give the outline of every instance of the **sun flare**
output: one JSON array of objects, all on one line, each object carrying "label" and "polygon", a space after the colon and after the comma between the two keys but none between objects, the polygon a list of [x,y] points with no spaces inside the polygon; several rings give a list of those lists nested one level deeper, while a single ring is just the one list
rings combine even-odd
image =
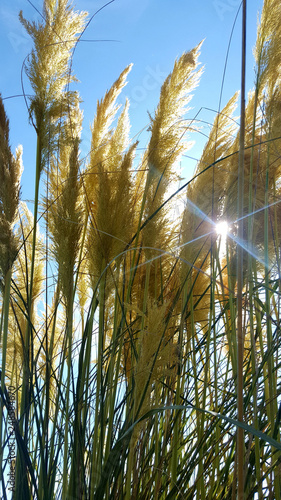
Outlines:
[{"label": "sun flare", "polygon": [[229,231],[229,226],[227,222],[225,221],[220,221],[222,222],[217,223],[215,227],[216,232],[219,236],[226,237]]}]

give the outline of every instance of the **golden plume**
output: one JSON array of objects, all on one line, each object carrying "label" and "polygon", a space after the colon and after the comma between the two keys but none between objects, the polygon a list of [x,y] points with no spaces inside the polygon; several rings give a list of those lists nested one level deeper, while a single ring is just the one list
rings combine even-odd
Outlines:
[{"label": "golden plume", "polygon": [[[184,53],[175,63],[173,70],[168,76],[161,87],[160,100],[154,118],[150,117],[151,121],[150,127],[151,131],[151,137],[144,160],[144,164],[148,169],[145,191],[145,199],[144,218],[150,218],[163,201],[169,185],[176,175],[175,167],[181,155],[189,145],[182,140],[188,128],[183,118],[188,110],[187,106],[192,97],[191,93],[199,82],[202,69],[197,70],[201,43],[189,52]],[[168,222],[165,217],[165,210],[160,210],[149,222],[143,230],[143,240],[144,246],[166,249],[170,236],[167,232]]]},{"label": "golden plume", "polygon": [[60,128],[60,122],[68,116],[69,110],[77,97],[76,92],[69,91],[69,85],[75,78],[71,72],[70,58],[77,41],[77,36],[84,29],[86,12],[75,13],[68,0],[44,0],[43,22],[28,22],[20,11],[20,20],[26,30],[33,40],[34,47],[25,66],[26,72],[35,95],[30,98],[30,116],[36,129],[40,142],[42,157],[40,168],[41,171],[48,157],[48,152],[55,146]]},{"label": "golden plume", "polygon": [[19,244],[16,236],[14,232],[14,226],[18,216],[19,201],[20,193],[20,182],[23,169],[22,164],[22,147],[20,146],[16,151],[16,157],[11,152],[9,141],[9,121],[6,114],[1,96],[0,97],[0,187],[0,279],[3,285],[7,271],[11,268],[16,256]]}]

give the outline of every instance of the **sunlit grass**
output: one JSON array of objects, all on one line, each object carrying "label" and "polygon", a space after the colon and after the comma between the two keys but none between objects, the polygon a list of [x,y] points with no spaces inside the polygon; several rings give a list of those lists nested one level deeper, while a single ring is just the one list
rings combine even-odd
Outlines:
[{"label": "sunlit grass", "polygon": [[[92,139],[87,165],[82,162],[80,150],[82,119],[79,94],[69,89],[72,43],[61,43],[68,34],[72,41],[82,32],[86,16],[74,13],[66,0],[55,2],[46,0],[42,25],[22,21],[35,43],[33,55],[25,64],[34,94],[29,103],[29,115],[37,137],[34,215],[19,201],[21,150],[13,157],[9,143],[9,128],[2,101],[0,109],[0,176],[1,392],[1,480],[4,499],[153,500],[199,499],[224,500],[280,499],[280,433],[281,409],[280,348],[280,214],[281,186],[280,139],[281,9],[279,0],[266,0],[255,49],[257,84],[246,105],[246,127],[239,131],[233,116],[239,95],[235,94],[216,117],[193,177],[185,186],[186,199],[183,211],[175,210],[182,187],[171,194],[171,186],[178,183],[177,163],[188,146],[182,133],[189,134],[191,121],[184,119],[201,74],[199,59],[201,44],[179,58],[162,86],[158,108],[150,118],[150,139],[139,165],[134,169],[137,146],[129,137],[129,102],[119,109],[118,99],[125,86],[131,66],[127,66],[98,104],[91,131]],[[239,188],[238,160],[242,131],[245,144],[242,194]],[[237,461],[237,429],[243,429],[244,436]],[[242,394],[243,418],[238,421],[238,393]],[[238,344],[237,320],[241,320],[242,352]],[[242,387],[236,382],[242,372]],[[15,387],[12,400],[8,388]],[[11,448],[16,453],[12,463]]]}]

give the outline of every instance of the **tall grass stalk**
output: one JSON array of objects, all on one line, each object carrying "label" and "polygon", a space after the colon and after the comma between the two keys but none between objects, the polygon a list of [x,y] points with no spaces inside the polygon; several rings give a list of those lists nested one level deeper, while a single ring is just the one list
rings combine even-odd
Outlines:
[{"label": "tall grass stalk", "polygon": [[[239,148],[238,186],[238,211],[237,209],[239,223],[238,230],[238,240],[243,241],[244,225],[243,217],[244,215],[244,171],[245,137],[245,105],[246,59],[246,11],[247,1],[243,0],[242,27],[242,45],[241,96],[241,108],[240,125]],[[242,422],[244,417],[243,396],[244,385],[243,380],[244,342],[243,307],[242,299],[243,291],[243,246],[239,245],[237,251],[237,357],[238,364],[237,369],[237,412],[238,420]],[[238,500],[243,500],[244,496],[244,434],[243,429],[239,427],[237,430],[237,458]]]}]

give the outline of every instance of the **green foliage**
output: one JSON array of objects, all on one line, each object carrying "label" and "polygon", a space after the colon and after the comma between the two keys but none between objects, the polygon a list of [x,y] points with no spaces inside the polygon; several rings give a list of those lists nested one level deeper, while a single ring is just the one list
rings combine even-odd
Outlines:
[{"label": "green foliage", "polygon": [[[85,13],[75,13],[67,0],[44,0],[44,20],[37,24],[20,19],[35,43],[26,70],[34,92],[29,109],[37,136],[34,215],[20,201],[21,150],[14,157],[10,151],[8,118],[0,101],[0,208],[1,350],[2,354],[0,439],[2,496],[7,499],[11,487],[13,500],[44,499],[135,499],[142,500],[205,499],[224,500],[236,498],[238,476],[243,479],[241,498],[280,499],[281,444],[280,439],[281,402],[280,353],[280,201],[281,197],[280,122],[280,44],[281,8],[277,0],[265,0],[256,46],[256,87],[249,97],[245,115],[245,130],[239,129],[233,116],[238,96],[234,95],[215,120],[193,178],[186,185],[186,206],[177,221],[172,216],[179,190],[171,194],[170,187],[178,177],[177,164],[187,146],[184,137],[190,130],[184,119],[190,99],[202,73],[198,61],[201,44],[180,57],[162,86],[159,105],[150,120],[151,137],[141,163],[136,167],[134,161],[137,145],[129,139],[129,102],[119,111],[118,99],[132,66],[128,66],[97,105],[88,164],[82,167],[79,148],[82,119],[78,94],[70,90],[72,49],[85,24]],[[244,140],[244,193],[238,192],[239,177],[238,160],[241,136]],[[242,304],[243,352],[239,358],[237,323],[239,299]],[[242,419],[237,420],[238,391],[237,374],[242,372]],[[242,248],[243,281],[239,292],[237,262],[238,247]],[[237,460],[237,430],[243,428],[242,462]],[[216,223],[226,219],[230,229],[226,236],[217,235]],[[243,237],[238,238],[241,221],[237,207],[238,195],[243,219]],[[39,188],[43,177],[45,194],[39,199]],[[16,449],[15,459],[11,459],[11,448]],[[44,222],[45,238],[40,234]]]}]

